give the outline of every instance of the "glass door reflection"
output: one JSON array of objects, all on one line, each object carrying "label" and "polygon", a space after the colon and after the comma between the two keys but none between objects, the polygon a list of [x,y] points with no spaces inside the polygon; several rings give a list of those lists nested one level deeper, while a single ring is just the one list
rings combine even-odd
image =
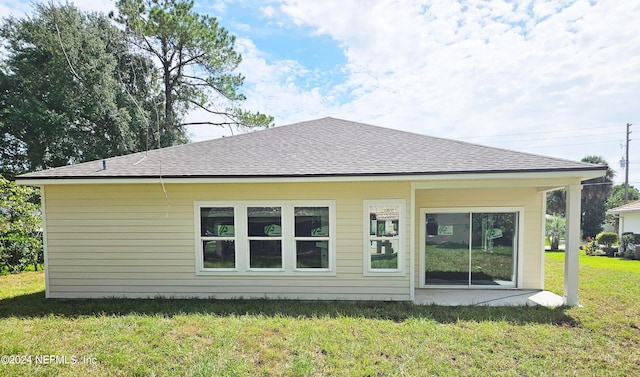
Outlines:
[{"label": "glass door reflection", "polygon": [[470,230],[470,218],[469,213],[439,213],[439,214],[426,214],[426,236],[425,259],[425,285],[469,285],[469,252]]}]

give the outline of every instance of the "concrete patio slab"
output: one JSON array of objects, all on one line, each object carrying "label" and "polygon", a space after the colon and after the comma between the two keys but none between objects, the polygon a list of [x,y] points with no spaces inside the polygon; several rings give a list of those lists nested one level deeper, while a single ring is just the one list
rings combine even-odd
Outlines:
[{"label": "concrete patio slab", "polygon": [[534,306],[539,305],[547,307],[557,307],[563,305],[563,298],[560,296],[548,291],[536,290],[519,290],[475,289],[416,289],[415,299],[415,303],[421,305],[436,304],[434,305],[453,306],[482,305],[491,306]]}]

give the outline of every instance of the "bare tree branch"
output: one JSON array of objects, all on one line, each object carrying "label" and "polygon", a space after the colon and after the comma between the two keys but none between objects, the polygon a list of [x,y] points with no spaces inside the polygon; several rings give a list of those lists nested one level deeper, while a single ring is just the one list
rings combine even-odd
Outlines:
[{"label": "bare tree branch", "polygon": [[200,77],[192,76],[184,74],[183,73],[182,77],[185,78],[197,80],[199,80],[205,83],[210,86],[206,79],[204,79]]},{"label": "bare tree branch", "polygon": [[[142,36],[140,36],[136,34],[136,37],[132,38],[131,39],[131,43],[137,47],[143,50],[151,53],[157,57],[158,59],[162,59],[162,56],[156,52],[156,51],[147,39],[146,37]],[[138,36],[144,43],[144,45],[139,43],[136,40]]]},{"label": "bare tree branch", "polygon": [[187,81],[178,81],[175,83],[188,86],[203,87],[211,87],[211,85],[203,83],[195,83]]},{"label": "bare tree branch", "polygon": [[180,69],[185,66],[188,65],[194,61],[205,56],[205,54],[201,54],[196,56],[195,56],[184,61],[180,60],[180,64],[177,65],[173,67],[170,71],[172,71],[176,69],[176,68]]},{"label": "bare tree branch", "polygon": [[[129,1],[122,0],[118,2],[119,22],[129,27],[128,32],[137,25],[143,26],[145,32],[142,40],[136,40],[139,48],[158,60],[162,69],[162,76],[164,100],[164,117],[160,119],[167,130],[183,125],[209,124],[214,125],[242,125],[246,122],[246,127],[268,127],[273,118],[258,113],[253,114],[234,107],[247,97],[237,91],[243,85],[243,75],[233,76],[231,72],[238,68],[242,56],[235,51],[235,37],[219,26],[215,18],[198,14],[193,10],[194,4],[189,0],[162,1],[136,0],[143,3],[148,2],[149,8],[132,7]],[[221,117],[221,122],[206,121],[180,124],[185,108],[197,108]],[[209,102],[209,97],[215,97],[223,103],[229,102],[229,109],[218,112],[214,103]]]},{"label": "bare tree branch", "polygon": [[201,104],[193,100],[185,98],[180,99],[188,102],[210,113],[216,115],[220,115],[229,116],[231,115],[227,112],[223,112],[217,111],[212,110]]},{"label": "bare tree branch", "polygon": [[79,76],[73,66],[68,56],[64,46],[63,43],[60,31],[58,27],[58,23],[56,18],[57,12],[54,4],[51,1],[51,5],[53,12],[54,19],[54,24],[57,34],[59,43],[62,51],[67,62],[71,72],[74,77],[84,84],[85,82],[82,77]]},{"label": "bare tree branch", "polygon": [[193,122],[181,123],[180,126],[197,125],[211,125],[223,127],[226,126],[232,126],[243,125],[239,122],[215,122],[206,121],[202,122]]}]

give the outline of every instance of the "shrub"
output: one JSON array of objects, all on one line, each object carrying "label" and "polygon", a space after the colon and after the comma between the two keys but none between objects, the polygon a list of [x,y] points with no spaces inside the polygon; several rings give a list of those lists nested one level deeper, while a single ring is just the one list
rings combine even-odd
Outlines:
[{"label": "shrub", "polygon": [[604,246],[603,249],[607,256],[613,257],[615,255],[616,249],[611,246],[618,242],[618,234],[611,232],[600,232],[596,237],[596,242],[599,244]]},{"label": "shrub", "polygon": [[636,246],[640,247],[640,234],[635,234],[631,232],[628,232],[623,234],[621,242],[621,246],[619,256],[630,259],[634,259]]},{"label": "shrub", "polygon": [[7,180],[0,176],[0,272],[7,270],[12,273],[23,271],[32,264],[37,268],[37,263],[41,263],[43,258],[42,253],[41,222],[39,206],[39,191],[29,187],[21,187]]},{"label": "shrub", "polygon": [[601,232],[596,236],[596,240],[599,244],[603,245],[608,248],[610,248],[610,247],[618,242],[618,236],[616,233],[612,232]]},{"label": "shrub", "polygon": [[596,241],[589,241],[585,247],[585,251],[586,255],[593,256],[598,254],[599,249]]}]

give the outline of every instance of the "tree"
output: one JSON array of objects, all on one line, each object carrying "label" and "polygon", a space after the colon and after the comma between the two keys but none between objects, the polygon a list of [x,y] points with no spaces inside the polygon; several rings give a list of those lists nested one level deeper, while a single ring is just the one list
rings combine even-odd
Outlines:
[{"label": "tree", "polygon": [[559,248],[559,243],[561,239],[565,236],[566,228],[566,219],[562,216],[555,214],[551,218],[546,220],[546,234],[549,238],[550,242],[550,249],[553,251],[557,251]]},{"label": "tree", "polygon": [[[624,195],[625,185],[623,184],[613,186],[608,198],[605,204],[605,211],[621,206],[625,204]],[[628,189],[628,197],[629,201],[634,201],[640,199],[640,191],[634,187],[630,185]],[[605,218],[606,222],[613,226],[617,232],[619,229],[618,215],[607,214]]]},{"label": "tree", "polygon": [[[613,186],[605,206],[606,210],[618,207],[624,205],[624,197],[625,185],[623,184]],[[628,197],[629,201],[634,201],[640,199],[640,191],[631,185],[629,185],[628,192]]]},{"label": "tree", "polygon": [[[605,205],[611,189],[614,172],[609,168],[603,177],[583,181],[582,198],[581,197],[582,215],[581,224],[584,237],[594,237],[602,231],[602,226],[605,219],[606,210]],[[606,161],[601,157],[597,156],[587,156],[580,161],[584,162],[603,165],[608,165]]]},{"label": "tree", "polygon": [[566,207],[566,194],[564,190],[558,189],[560,190],[555,190],[547,193],[546,204],[547,202],[547,214],[555,215],[556,214],[563,216],[565,215]]},{"label": "tree", "polygon": [[43,263],[43,254],[39,200],[39,193],[37,189],[26,187],[17,186],[14,182],[10,182],[0,175],[0,271],[7,270],[13,274],[22,271],[32,263],[37,271],[37,263]]},{"label": "tree", "polygon": [[140,56],[130,53],[123,32],[117,29],[105,15],[80,13],[73,5],[60,6],[39,4],[35,6],[35,16],[23,19],[9,18],[4,20],[0,34],[7,52],[0,68],[0,170],[11,176],[19,173],[134,152],[147,148],[153,109],[148,102],[155,98],[150,89],[152,63]]},{"label": "tree", "polygon": [[[258,113],[251,113],[238,107],[238,103],[246,99],[239,91],[245,78],[241,75],[232,73],[241,62],[241,56],[234,49],[235,37],[219,26],[215,18],[205,15],[201,15],[193,11],[194,2],[190,0],[118,0],[117,5],[119,14],[116,20],[124,26],[131,42],[141,50],[145,52],[157,62],[162,80],[163,109],[159,130],[161,137],[177,132],[181,132],[184,126],[197,124],[223,126],[258,127],[268,127],[272,125],[273,117]],[[187,123],[183,120],[185,115],[191,109],[203,109],[212,116],[209,120]]]}]

